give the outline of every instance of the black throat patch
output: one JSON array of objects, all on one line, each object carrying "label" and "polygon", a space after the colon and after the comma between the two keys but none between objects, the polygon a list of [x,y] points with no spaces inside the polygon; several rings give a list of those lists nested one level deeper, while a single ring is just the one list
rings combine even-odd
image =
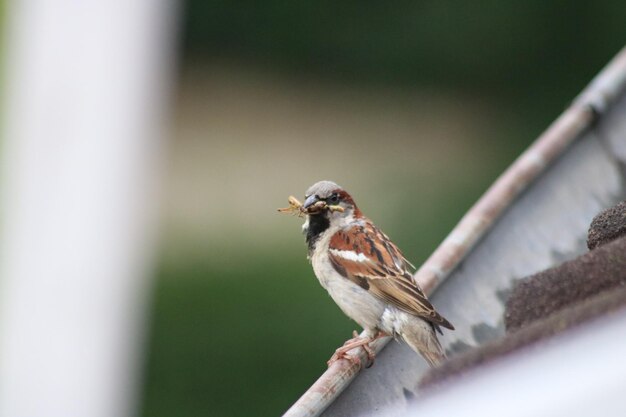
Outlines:
[{"label": "black throat patch", "polygon": [[317,215],[313,215],[309,216],[309,223],[308,228],[306,234],[306,241],[308,245],[308,250],[310,255],[314,251],[315,245],[321,234],[329,228],[330,224],[329,218],[322,214]]}]

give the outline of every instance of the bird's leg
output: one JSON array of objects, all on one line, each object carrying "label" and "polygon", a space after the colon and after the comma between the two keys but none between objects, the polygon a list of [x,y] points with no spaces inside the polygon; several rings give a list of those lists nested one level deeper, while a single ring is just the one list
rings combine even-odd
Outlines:
[{"label": "bird's leg", "polygon": [[335,362],[341,359],[345,359],[358,365],[361,363],[360,358],[357,356],[349,355],[347,352],[357,347],[366,345],[369,341],[369,338],[361,338],[355,335],[355,337],[346,341],[342,347],[338,348],[332,356],[327,362],[327,365],[330,366]]},{"label": "bird's leg", "polygon": [[356,364],[360,364],[360,359],[356,356],[348,355],[347,352],[358,347],[363,347],[368,356],[369,363],[368,368],[373,365],[375,358],[375,353],[369,345],[373,341],[385,336],[387,335],[384,332],[380,331],[373,338],[369,337],[360,337],[356,331],[353,331],[353,338],[345,342],[343,346],[337,349],[327,363],[328,367],[338,360],[342,359],[346,359]]},{"label": "bird's leg", "polygon": [[373,337],[369,339],[368,343],[363,345],[363,349],[367,352],[369,362],[366,368],[370,368],[374,364],[375,358],[375,353],[373,349],[371,348],[370,343],[374,342],[376,340],[380,339],[380,338],[388,336],[385,332],[379,330],[377,334]]},{"label": "bird's leg", "polygon": [[380,330],[379,330],[377,334],[372,338],[371,337],[370,343],[381,338],[389,336],[388,334]]}]

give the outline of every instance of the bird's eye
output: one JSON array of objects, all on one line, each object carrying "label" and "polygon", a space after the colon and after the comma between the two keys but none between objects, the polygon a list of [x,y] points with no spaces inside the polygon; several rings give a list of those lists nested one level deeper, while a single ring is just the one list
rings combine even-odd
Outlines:
[{"label": "bird's eye", "polygon": [[339,203],[339,197],[337,193],[333,193],[330,197],[329,196],[327,200],[330,204],[334,204],[332,205]]}]

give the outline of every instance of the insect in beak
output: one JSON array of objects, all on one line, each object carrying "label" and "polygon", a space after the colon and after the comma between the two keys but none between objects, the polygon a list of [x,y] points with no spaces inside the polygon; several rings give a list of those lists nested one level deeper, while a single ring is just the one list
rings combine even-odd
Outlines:
[{"label": "insect in beak", "polygon": [[282,213],[287,213],[301,217],[306,214],[315,214],[320,212],[326,208],[332,212],[345,212],[344,208],[338,205],[329,205],[324,201],[319,199],[315,196],[310,196],[305,200],[305,204],[303,204],[293,196],[289,196],[288,201],[289,207],[283,208],[279,208],[278,211]]}]

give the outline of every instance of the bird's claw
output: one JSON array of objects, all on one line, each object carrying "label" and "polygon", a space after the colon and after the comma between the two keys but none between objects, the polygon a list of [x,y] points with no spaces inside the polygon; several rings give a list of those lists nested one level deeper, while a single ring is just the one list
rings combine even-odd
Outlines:
[{"label": "bird's claw", "polygon": [[347,360],[356,365],[361,366],[361,361],[359,357],[351,355],[344,351],[340,351],[340,349],[337,349],[337,350],[331,357],[327,362],[328,367],[329,367],[336,362],[343,359]]},{"label": "bird's claw", "polygon": [[368,363],[365,368],[369,368],[374,364],[375,356],[375,352],[368,344],[377,339],[379,336],[374,338],[360,337],[356,331],[353,331],[353,338],[346,341],[343,346],[337,349],[331,358],[327,361],[327,365],[330,366],[335,362],[341,359],[345,359],[357,365],[361,366],[361,359],[355,355],[349,355],[347,352],[358,347],[362,347],[366,353],[368,358]]}]

